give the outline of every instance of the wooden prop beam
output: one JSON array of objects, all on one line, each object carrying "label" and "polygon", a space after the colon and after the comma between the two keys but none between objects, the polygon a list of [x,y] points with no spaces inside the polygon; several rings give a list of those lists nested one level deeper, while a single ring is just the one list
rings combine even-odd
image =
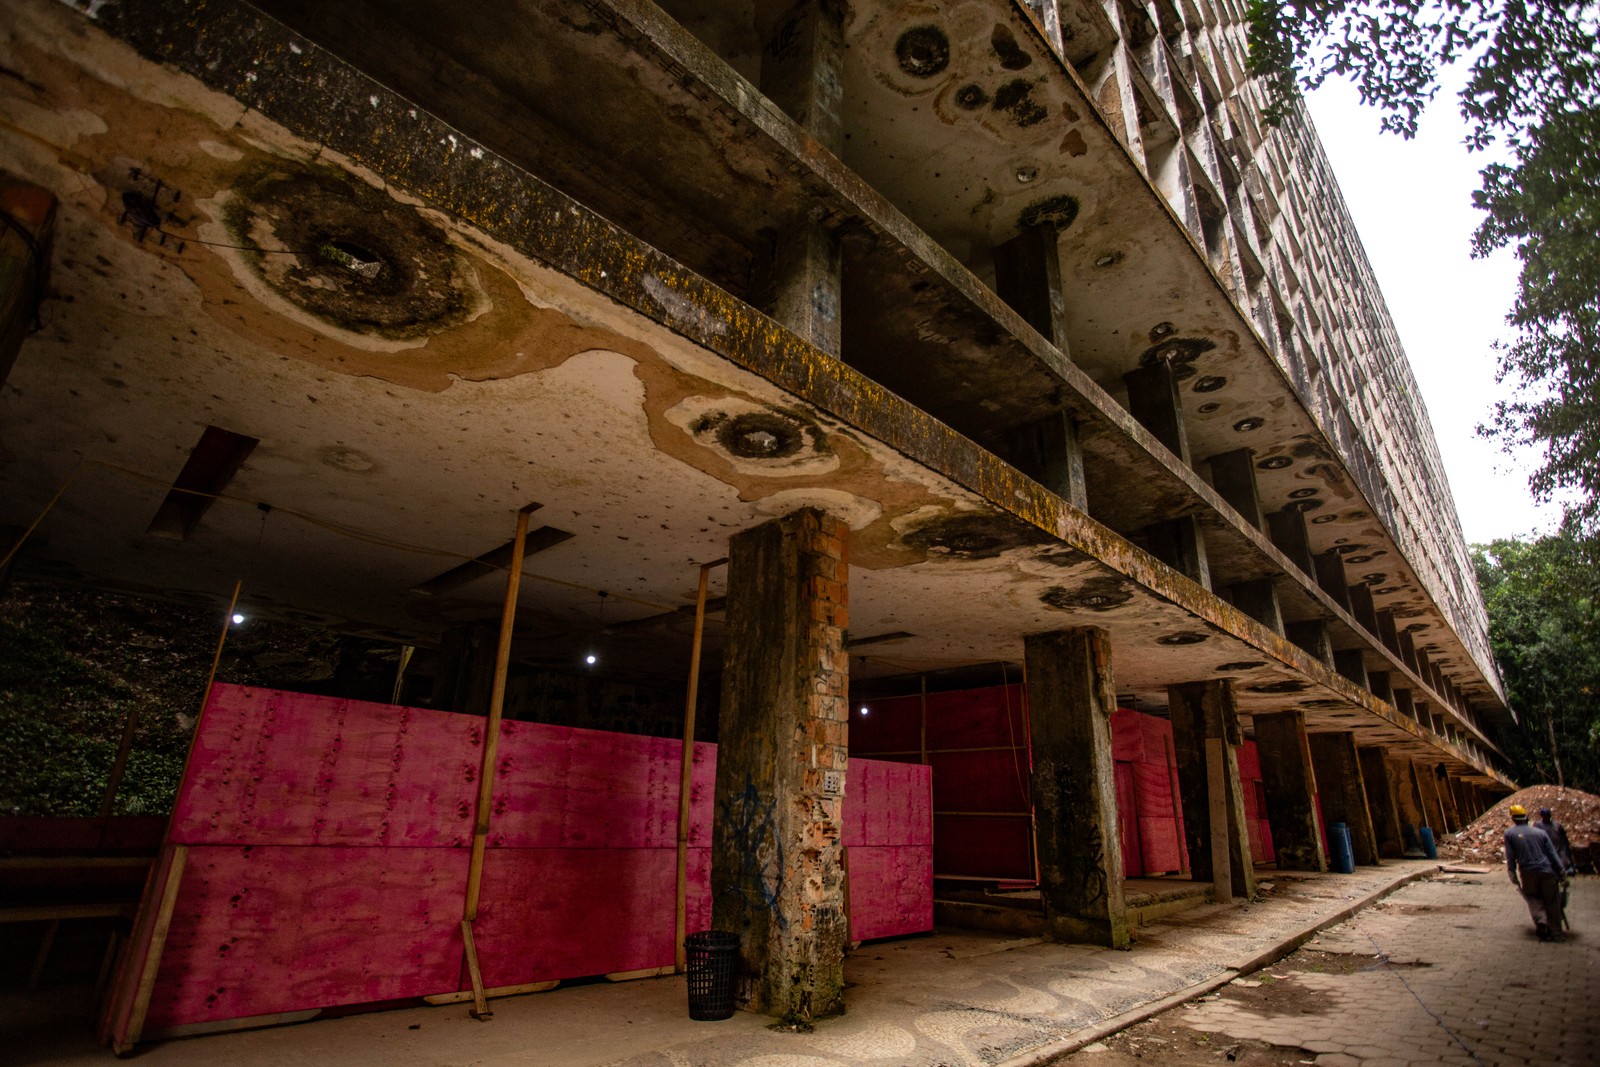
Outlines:
[{"label": "wooden prop beam", "polygon": [[685,719],[682,748],[677,832],[675,921],[675,970],[679,973],[686,971],[687,903],[688,878],[687,865],[695,729],[699,679],[710,570],[727,563],[726,557],[702,565],[700,569],[689,674],[687,685]]},{"label": "wooden prop beam", "polygon": [[471,1014],[482,1021],[492,1018],[484,988],[472,928],[478,914],[484,861],[492,809],[492,793],[514,623],[530,514],[541,505],[531,504],[518,511],[503,607],[490,701],[486,723],[479,774],[475,822],[462,924],[464,949],[473,991],[474,1007]]}]

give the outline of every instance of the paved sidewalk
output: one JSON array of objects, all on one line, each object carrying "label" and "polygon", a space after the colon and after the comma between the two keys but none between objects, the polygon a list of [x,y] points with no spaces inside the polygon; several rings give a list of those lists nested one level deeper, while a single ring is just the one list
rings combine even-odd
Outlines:
[{"label": "paved sidewalk", "polygon": [[1499,867],[1481,876],[1445,876],[1408,886],[1347,922],[1331,928],[1307,944],[1305,952],[1259,974],[1262,986],[1240,986],[1166,1017],[1191,1029],[1306,1051],[1319,1067],[1394,1067],[1417,1064],[1588,1066],[1600,1061],[1600,880],[1579,878],[1568,910],[1574,933],[1561,943],[1543,944],[1536,939],[1523,901]]},{"label": "paved sidewalk", "polygon": [[[1128,1016],[1168,997],[1196,995],[1263,957],[1276,957],[1334,918],[1396,885],[1437,869],[1437,864],[1411,861],[1359,869],[1357,875],[1290,876],[1264,870],[1262,880],[1272,886],[1260,903],[1200,907],[1138,928],[1132,952],[1059,945],[960,931],[865,945],[846,962],[848,1014],[823,1022],[808,1034],[774,1032],[767,1017],[743,1013],[721,1023],[689,1021],[682,978],[574,985],[535,995],[496,1000],[493,1022],[475,1023],[462,1005],[371,1013],[271,1029],[166,1042],[140,1049],[143,1067],[283,1064],[536,1065],[546,1067],[832,1067],[865,1063],[890,1067],[1006,1067],[1043,1062],[1097,1035],[1097,1027],[1126,1025]],[[12,1062],[83,1065],[113,1062],[77,1022],[49,1017],[50,997],[0,1008],[0,1046]]]}]

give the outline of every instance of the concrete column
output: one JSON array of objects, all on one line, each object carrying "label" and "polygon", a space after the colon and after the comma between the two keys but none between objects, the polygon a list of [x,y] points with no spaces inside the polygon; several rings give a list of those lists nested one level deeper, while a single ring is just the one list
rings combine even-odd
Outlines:
[{"label": "concrete column", "polygon": [[1408,688],[1396,688],[1392,690],[1394,704],[1397,710],[1408,717],[1420,723],[1425,727],[1429,724],[1419,716],[1412,691]]},{"label": "concrete column", "polygon": [[1064,412],[1019,427],[1007,435],[1008,460],[1023,473],[1082,511],[1088,511],[1083,456],[1075,425]]},{"label": "concrete column", "polygon": [[1366,669],[1363,651],[1359,648],[1337,651],[1333,653],[1334,668],[1339,674],[1364,689],[1372,692],[1372,686]]},{"label": "concrete column", "polygon": [[1452,792],[1449,787],[1445,765],[1441,762],[1430,769],[1428,773],[1444,817],[1445,827],[1448,832],[1459,831],[1463,826]]},{"label": "concrete column", "polygon": [[1207,681],[1168,686],[1168,696],[1192,880],[1211,882],[1219,902],[1234,895],[1249,898],[1255,895],[1254,871],[1239,780],[1235,748],[1243,740],[1231,681]]},{"label": "concrete column", "polygon": [[1348,590],[1351,612],[1358,623],[1370,634],[1377,638],[1379,629],[1371,587],[1365,584],[1349,585]]},{"label": "concrete column", "polygon": [[741,1003],[798,1024],[842,1010],[843,958],[848,939],[840,835],[847,752],[847,658],[842,639],[848,624],[847,525],[818,511],[807,508],[736,535],[730,540],[711,878],[714,928],[741,935]]},{"label": "concrete column", "polygon": [[1422,824],[1434,830],[1436,835],[1444,833],[1444,823],[1443,814],[1438,804],[1436,795],[1426,786],[1425,781],[1429,773],[1425,767],[1420,769],[1414,761],[1407,761],[1411,785],[1419,807],[1422,813]]},{"label": "concrete column", "polygon": [[1265,520],[1259,493],[1253,449],[1241,448],[1209,457],[1208,462],[1212,476],[1212,485],[1228,504],[1234,508],[1246,522],[1258,529],[1263,527]]},{"label": "concrete column", "polygon": [[1401,654],[1396,623],[1392,610],[1384,609],[1375,613],[1378,626],[1377,634],[1382,644],[1405,662],[1404,658]]},{"label": "concrete column", "polygon": [[1311,734],[1309,740],[1323,814],[1330,824],[1342,821],[1349,827],[1355,863],[1363,865],[1378,865],[1379,859],[1376,836],[1369,810],[1353,734],[1349,732]]},{"label": "concrete column", "polygon": [[1342,554],[1335,551],[1329,551],[1317,555],[1314,559],[1315,576],[1319,586],[1342,607],[1349,611],[1352,607]]},{"label": "concrete column", "polygon": [[1227,588],[1226,593],[1234,607],[1276,633],[1283,635],[1284,625],[1275,587],[1271,579],[1264,578],[1233,584]]},{"label": "concrete column", "polygon": [[1310,549],[1308,529],[1304,513],[1298,509],[1288,508],[1267,515],[1270,539],[1277,548],[1308,576],[1314,575],[1314,564]]},{"label": "concrete column", "polygon": [[1033,757],[1032,781],[1041,890],[1049,930],[1056,940],[1086,941],[1123,948],[1129,945],[1109,718],[1118,706],[1107,633],[1094,627],[1029,635],[1024,641]]},{"label": "concrete column", "polygon": [[1385,760],[1390,786],[1390,791],[1398,811],[1402,829],[1402,842],[1406,853],[1421,846],[1416,829],[1428,823],[1427,817],[1421,805],[1419,797],[1414,787],[1410,771],[1411,765],[1409,760]]},{"label": "concrete column", "polygon": [[1457,808],[1462,828],[1468,827],[1476,818],[1477,814],[1474,807],[1470,793],[1470,786],[1460,778],[1451,777],[1449,780],[1457,800]]},{"label": "concrete column", "polygon": [[1420,670],[1418,656],[1412,635],[1404,630],[1398,630],[1396,634],[1399,655],[1402,661],[1426,683],[1427,679]]},{"label": "concrete column", "polygon": [[5,383],[25,336],[39,324],[37,306],[48,289],[49,263],[56,208],[55,196],[42,187],[15,181],[2,181],[0,185],[0,207],[17,225],[0,227],[0,386]]},{"label": "concrete column", "polygon": [[[765,45],[762,53],[761,90],[825,148],[838,154],[842,148],[843,4],[830,0],[802,0],[762,28]],[[815,346],[837,357],[841,350],[840,312],[842,300],[841,257],[838,241],[819,214],[791,222],[776,240],[772,262],[770,311],[775,319]]]},{"label": "concrete column", "polygon": [[1128,390],[1130,414],[1187,466],[1191,463],[1178,385],[1172,366],[1164,359],[1123,375]]},{"label": "concrete column", "polygon": [[1316,785],[1303,713],[1299,710],[1254,716],[1253,720],[1269,823],[1278,868],[1289,870],[1325,871],[1327,866],[1315,803]]},{"label": "concrete column", "polygon": [[1174,519],[1152,524],[1136,532],[1132,539],[1160,560],[1209,590],[1211,583],[1208,559],[1201,526],[1196,516],[1186,515]]},{"label": "concrete column", "polygon": [[1391,788],[1385,755],[1381,747],[1358,747],[1358,758],[1362,774],[1368,810],[1372,820],[1379,856],[1398,859],[1404,852],[1404,843],[1399,806]]},{"label": "concrete column", "polygon": [[1058,248],[1058,234],[1055,226],[1038,226],[1027,229],[994,249],[996,293],[1048,341],[1066,351],[1066,315]]},{"label": "concrete column", "polygon": [[1331,669],[1335,666],[1334,655],[1329,638],[1326,621],[1322,619],[1312,619],[1285,624],[1285,635],[1290,641],[1310,654]]}]

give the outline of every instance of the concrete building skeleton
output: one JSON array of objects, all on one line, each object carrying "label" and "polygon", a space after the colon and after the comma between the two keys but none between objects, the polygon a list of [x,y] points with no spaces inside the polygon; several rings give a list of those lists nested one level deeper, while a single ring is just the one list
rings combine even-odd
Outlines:
[{"label": "concrete building skeleton", "polygon": [[[1120,703],[1171,714],[1197,827],[1195,877],[1248,896],[1251,874],[1225,772],[1247,733],[1260,745],[1270,811],[1289,864],[1323,864],[1309,803],[1316,781],[1356,828],[1356,859],[1375,863],[1391,818],[1446,827],[1512,784],[1497,767],[1496,733],[1515,726],[1489,652],[1484,613],[1422,401],[1316,135],[1302,116],[1269,130],[1245,67],[1240,3],[809,0],[793,7],[712,0],[532,0],[442,5],[413,0],[14,1],[0,36],[0,164],[6,172],[8,337],[24,331],[46,269],[41,326],[0,362],[0,523],[34,531],[23,560],[98,585],[210,602],[243,572],[251,610],[399,643],[444,646],[440,669],[482,678],[465,633],[495,615],[511,515],[537,501],[514,659],[575,663],[601,609],[638,677],[682,682],[698,568],[726,556],[725,626],[710,628],[709,656],[721,658],[721,758],[803,817],[777,831],[815,842],[808,897],[782,903],[793,925],[745,937],[745,960],[766,984],[751,996],[781,1016],[824,1014],[841,996],[836,813],[848,780],[848,694],[874,683],[998,662],[1025,666],[1031,703],[1039,855],[1047,913],[1059,936],[1126,942],[1105,717]],[[727,861],[712,888],[739,896]]]}]

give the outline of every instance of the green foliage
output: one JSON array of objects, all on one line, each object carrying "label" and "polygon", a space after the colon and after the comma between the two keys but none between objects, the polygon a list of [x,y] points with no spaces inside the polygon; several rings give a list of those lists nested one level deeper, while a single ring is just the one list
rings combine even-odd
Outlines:
[{"label": "green foliage", "polygon": [[1568,512],[1592,528],[1600,516],[1600,240],[1600,2],[1585,0],[1251,0],[1249,71],[1264,79],[1271,102],[1268,118],[1277,121],[1298,107],[1298,85],[1314,88],[1333,76],[1353,81],[1363,101],[1382,111],[1382,127],[1411,137],[1423,108],[1437,94],[1439,68],[1458,61],[1471,62],[1458,105],[1469,126],[1469,148],[1503,147],[1506,161],[1485,165],[1475,203],[1487,214],[1474,239],[1475,255],[1513,246],[1522,264],[1518,296],[1508,320],[1517,333],[1499,352],[1500,379],[1513,387],[1513,397],[1498,404],[1484,431],[1510,445],[1530,443],[1544,448],[1544,460],[1531,485],[1544,500],[1569,490],[1580,494]]},{"label": "green foliage", "polygon": [[1591,792],[1600,792],[1600,618],[1600,551],[1570,524],[1559,533],[1530,541],[1507,539],[1473,547],[1473,560],[1489,614],[1491,645],[1513,707],[1519,710],[1524,727],[1499,739],[1513,763],[1513,776],[1523,783],[1554,782],[1563,776],[1567,784]]}]

